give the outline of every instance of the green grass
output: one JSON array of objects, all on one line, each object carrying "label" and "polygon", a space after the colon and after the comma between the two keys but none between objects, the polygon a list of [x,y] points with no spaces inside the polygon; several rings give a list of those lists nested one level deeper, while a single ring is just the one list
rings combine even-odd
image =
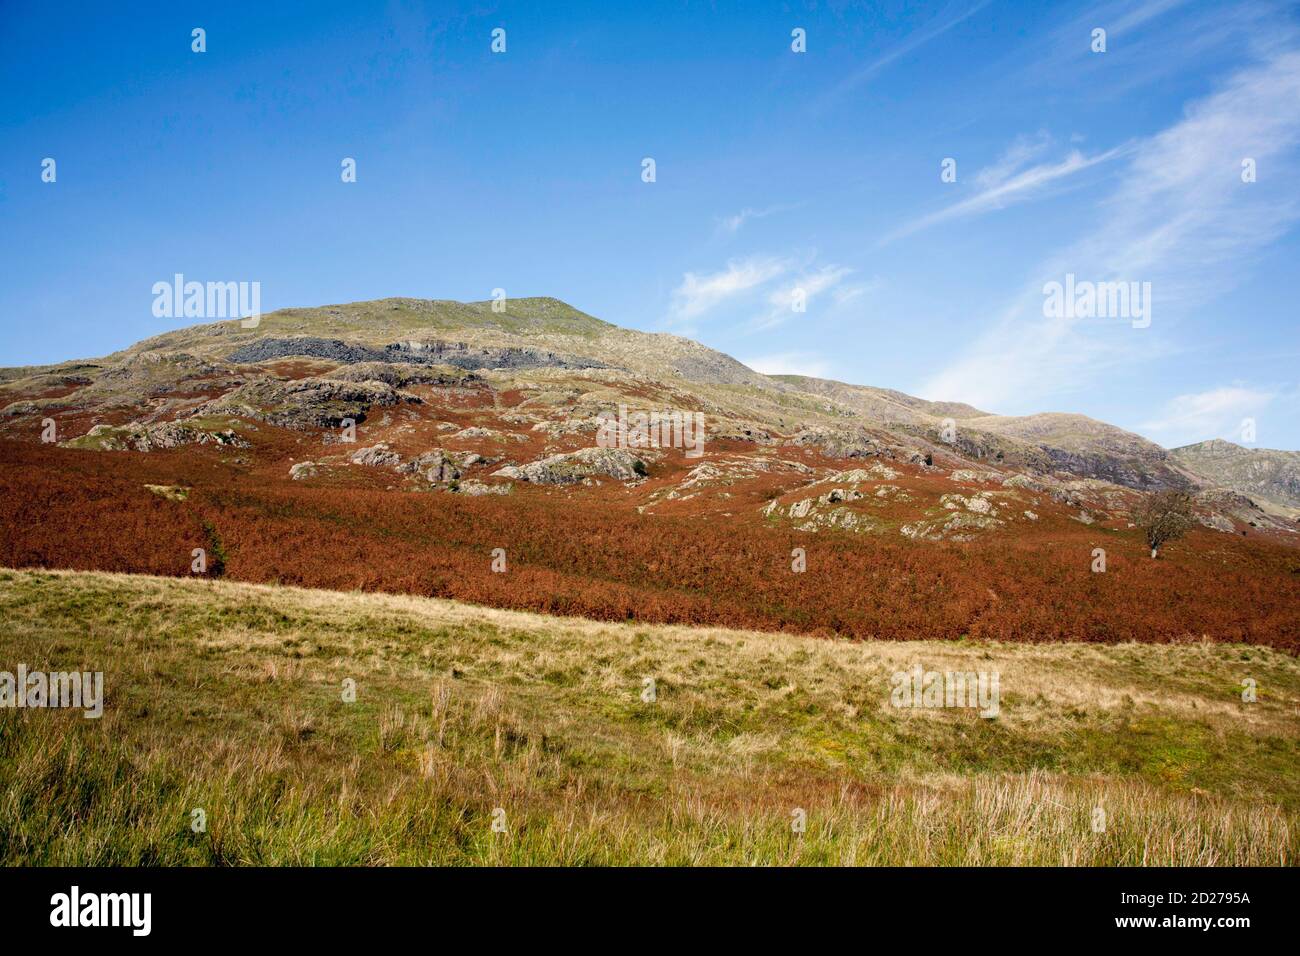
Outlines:
[{"label": "green grass", "polygon": [[[107,700],[102,720],[54,710],[0,710],[0,860],[7,864],[1095,864],[1292,864],[1300,809],[1300,668],[1294,658],[1265,649],[1215,645],[998,645],[922,643],[853,644],[786,635],[586,622],[397,596],[341,594],[218,582],[85,573],[0,571],[0,669],[103,670]],[[919,662],[928,669],[999,670],[1002,714],[990,721],[963,710],[904,711],[889,706],[890,675]],[[1241,702],[1242,677],[1258,681],[1259,701]],[[196,807],[206,812],[206,833],[189,828]],[[655,679],[657,700],[640,699],[645,677]],[[1104,833],[1090,827],[1096,806],[1107,813]],[[357,681],[356,701],[341,699],[348,678]],[[797,810],[806,813],[805,833],[790,826]],[[504,811],[505,833],[491,827],[497,808]]]},{"label": "green grass", "polygon": [[551,334],[593,338],[611,326],[556,299],[541,297],[507,299],[504,312],[493,312],[491,300],[465,303],[446,300],[387,299],[316,308],[286,309],[264,315],[257,334],[287,333],[300,334],[349,334],[371,330],[389,335],[399,332],[456,331],[483,329],[523,335]]}]

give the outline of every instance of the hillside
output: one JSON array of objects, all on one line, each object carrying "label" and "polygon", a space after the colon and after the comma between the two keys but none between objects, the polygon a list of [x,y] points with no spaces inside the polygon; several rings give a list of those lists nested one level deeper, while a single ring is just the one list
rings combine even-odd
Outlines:
[{"label": "hillside", "polygon": [[1033,471],[1060,472],[1107,481],[1137,489],[1197,487],[1197,477],[1173,465],[1165,449],[1137,435],[1081,415],[1049,413],[1015,417],[993,415],[960,402],[931,402],[891,390],[846,384],[822,379],[788,375],[774,377],[803,391],[830,398],[851,409],[866,420],[899,427],[912,434],[940,434],[946,420],[951,422],[954,446],[969,457]]},{"label": "hillside", "polygon": [[1300,514],[1300,452],[1268,449],[1248,449],[1224,440],[1216,439],[1173,449],[1169,454],[1182,466],[1207,480],[1212,485],[1271,503],[1293,514]]},{"label": "hillside", "polygon": [[776,375],[770,377],[805,392],[830,398],[855,410],[867,418],[886,424],[932,425],[946,418],[965,420],[988,414],[963,403],[931,402],[891,390],[848,384],[831,380],[795,375]]},{"label": "hillside", "polygon": [[[1079,415],[1000,417],[957,403],[929,403],[897,392],[787,376],[769,378],[688,339],[619,329],[552,299],[512,300],[503,313],[484,303],[394,299],[271,313],[253,330],[231,321],[178,329],[107,357],[6,372],[0,391],[0,565],[211,577],[419,594],[593,617],[835,634],[862,639],[972,638],[1017,641],[1222,641],[1300,648],[1300,526],[1266,503],[1209,485],[1196,495],[1194,529],[1153,561],[1133,516],[1149,490],[1202,482],[1149,441]],[[619,414],[676,414],[674,428],[617,431]],[[508,575],[489,566],[497,549],[508,559]]]},{"label": "hillside", "polygon": [[[558,416],[562,371],[591,373],[571,382],[569,416],[585,416],[620,399],[650,399],[710,415],[713,434],[771,443],[793,438],[850,458],[884,442],[914,461],[938,455],[964,462],[1065,479],[1093,479],[1141,490],[1210,485],[1172,460],[1163,449],[1129,432],[1077,415],[1047,414],[1014,418],[992,415],[961,403],[933,403],[894,391],[797,376],[764,376],[729,357],[683,337],[621,329],[552,298],[514,298],[498,312],[491,303],[397,298],[311,308],[285,309],[264,316],[255,330],[227,320],[161,334],[103,359],[73,361],[52,366],[0,370],[0,434],[29,439],[49,412],[64,417],[66,441],[92,426],[204,417],[203,399],[229,393],[257,378],[346,377],[359,384],[380,365],[398,366],[384,374],[395,388],[418,383],[404,367],[450,364],[465,371],[510,371],[500,388],[540,386],[552,393],[544,402]],[[341,404],[364,416],[367,403],[360,398]]]},{"label": "hillside", "polygon": [[[412,598],[119,575],[0,571],[3,656],[34,669],[102,670],[108,700],[98,721],[64,710],[0,710],[1,857],[6,865],[492,864],[1273,865],[1295,863],[1298,848],[1300,667],[1294,657],[1261,648],[900,643],[856,644],[732,630],[593,623]],[[894,673],[917,667],[938,671],[998,672],[1000,712],[987,720],[968,708],[910,709],[893,706]],[[1244,677],[1257,681],[1258,701],[1242,703]]]}]

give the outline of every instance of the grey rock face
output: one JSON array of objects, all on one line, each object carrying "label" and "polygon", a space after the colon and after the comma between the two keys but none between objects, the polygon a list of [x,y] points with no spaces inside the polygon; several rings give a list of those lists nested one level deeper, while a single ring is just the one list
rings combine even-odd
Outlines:
[{"label": "grey rock face", "polygon": [[1100,453],[1079,453],[1056,448],[1044,448],[1045,453],[1050,457],[1053,467],[1077,476],[1100,479],[1119,485],[1140,490],[1188,489],[1193,485],[1185,476],[1161,461],[1131,459]]},{"label": "grey rock face", "polygon": [[380,363],[440,364],[468,370],[485,369],[523,369],[548,367],[569,369],[609,367],[603,363],[590,359],[568,359],[546,350],[517,347],[486,348],[455,342],[433,341],[409,341],[392,343],[381,349],[346,342],[342,340],[311,337],[263,338],[237,349],[227,357],[229,362],[248,363],[296,357],[320,358],[345,364]]}]

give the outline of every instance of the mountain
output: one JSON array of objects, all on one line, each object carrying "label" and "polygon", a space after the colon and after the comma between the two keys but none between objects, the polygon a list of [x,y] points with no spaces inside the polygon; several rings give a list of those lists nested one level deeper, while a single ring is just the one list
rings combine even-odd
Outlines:
[{"label": "mountain", "polygon": [[[795,376],[767,376],[687,338],[621,329],[552,298],[503,304],[394,299],[273,312],[250,329],[233,320],[176,329],[103,357],[0,372],[0,566],[85,569],[440,596],[494,606],[594,618],[922,640],[1234,641],[1300,648],[1300,526],[1267,500],[1228,490],[1136,435],[1078,415],[997,416],[965,404],[928,402],[899,392]],[[1153,560],[1135,515],[1152,489],[1193,488],[1196,525]]]},{"label": "mountain", "polygon": [[1179,464],[1215,487],[1227,489],[1296,513],[1300,513],[1300,452],[1265,449],[1249,449],[1221,439],[1214,439],[1173,449],[1170,454]]},{"label": "mountain", "polygon": [[[999,484],[1020,476],[1069,504],[1101,511],[1124,503],[1124,489],[1232,490],[1274,511],[1297,502],[1295,453],[1251,452],[1218,442],[1170,453],[1142,437],[1080,415],[1055,413],[1001,417],[959,402],[930,402],[901,392],[802,376],[761,374],[722,353],[680,336],[623,329],[553,298],[522,298],[500,303],[394,298],[269,313],[252,329],[233,319],[169,331],[101,359],[0,371],[0,436],[32,439],[46,420],[57,421],[58,441],[68,447],[149,450],[192,444],[250,444],[257,423],[290,430],[337,429],[346,421],[367,422],[369,447],[388,445],[371,457],[410,460],[437,453],[473,455],[521,475],[549,455],[572,455],[592,445],[600,413],[614,414],[620,405],[650,410],[675,409],[703,413],[710,442],[744,442],[768,458],[774,449],[809,449],[822,460],[888,460],[943,473],[972,473]],[[450,388],[490,398],[494,410],[451,444],[423,436],[439,396]],[[1236,501],[1216,521],[1224,529],[1243,519],[1264,527]],[[515,443],[513,456],[470,441],[483,436]],[[903,525],[927,536],[934,514]],[[754,464],[731,463],[729,481]],[[974,517],[957,531],[978,531],[983,523]],[[335,467],[327,461],[312,463],[317,472]]]}]

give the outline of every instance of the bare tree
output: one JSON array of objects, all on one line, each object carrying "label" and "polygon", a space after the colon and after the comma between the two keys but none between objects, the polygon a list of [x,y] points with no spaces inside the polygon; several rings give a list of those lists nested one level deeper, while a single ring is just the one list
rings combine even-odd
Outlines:
[{"label": "bare tree", "polygon": [[1170,490],[1153,493],[1134,513],[1135,523],[1144,530],[1147,543],[1151,549],[1152,559],[1157,558],[1159,549],[1167,542],[1181,537],[1192,526],[1194,518],[1193,505],[1194,499],[1192,495],[1183,491]]}]

